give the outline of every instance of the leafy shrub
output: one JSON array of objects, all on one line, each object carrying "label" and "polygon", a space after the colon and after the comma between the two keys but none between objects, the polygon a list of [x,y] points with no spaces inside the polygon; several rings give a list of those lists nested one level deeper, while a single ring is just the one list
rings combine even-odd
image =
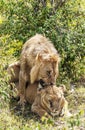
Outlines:
[{"label": "leafy shrub", "polygon": [[[52,40],[61,57],[60,74],[60,78],[61,82],[65,80],[66,76],[67,77],[72,80],[77,80],[84,75],[85,51],[85,21],[84,17],[85,12],[84,7],[85,9],[85,5],[83,0],[75,0],[77,1],[72,0],[65,2],[61,7],[61,3],[55,11],[50,1],[46,3],[44,3],[44,8],[42,2],[38,0],[31,0],[33,1],[27,0],[19,0],[5,1],[1,0],[0,5],[0,9],[2,13],[3,17],[6,17],[0,26],[1,30],[0,35],[7,35],[13,40],[20,41],[15,43],[14,45],[8,42],[8,52],[10,51],[14,51],[13,55],[18,57],[21,50],[22,44],[19,43],[22,42],[24,43],[30,36],[32,36],[37,33],[41,33],[44,34]],[[14,50],[10,49],[13,48]]]}]

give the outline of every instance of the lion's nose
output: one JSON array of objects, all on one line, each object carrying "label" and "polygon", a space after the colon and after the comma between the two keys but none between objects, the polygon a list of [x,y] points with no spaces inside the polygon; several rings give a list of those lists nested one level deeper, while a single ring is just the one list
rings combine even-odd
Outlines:
[{"label": "lion's nose", "polygon": [[45,86],[45,82],[41,79],[40,78],[39,82],[43,88]]},{"label": "lion's nose", "polygon": [[49,85],[53,86],[54,84],[52,81]]}]

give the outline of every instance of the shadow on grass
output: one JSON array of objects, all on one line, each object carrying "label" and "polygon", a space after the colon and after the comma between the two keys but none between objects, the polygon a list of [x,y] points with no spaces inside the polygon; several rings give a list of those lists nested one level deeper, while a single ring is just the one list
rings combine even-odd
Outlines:
[{"label": "shadow on grass", "polygon": [[31,112],[31,105],[28,103],[25,104],[24,108],[20,105],[18,104],[19,98],[11,97],[10,100],[9,107],[11,114],[15,114],[14,115],[22,118],[27,121],[28,120],[33,119],[34,121],[38,121],[39,120],[39,116]]}]

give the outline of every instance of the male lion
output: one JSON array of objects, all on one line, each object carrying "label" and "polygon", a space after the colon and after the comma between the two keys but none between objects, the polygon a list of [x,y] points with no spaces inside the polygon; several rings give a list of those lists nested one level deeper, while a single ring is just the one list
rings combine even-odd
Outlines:
[{"label": "male lion", "polygon": [[[33,83],[35,84],[30,84],[26,86],[25,92],[25,96],[24,94],[26,101],[27,101],[31,104],[32,104],[31,108],[32,112],[36,113],[37,114],[41,117],[45,115],[48,116],[56,116],[69,115],[68,106],[68,104],[64,97],[65,86],[64,88],[64,86],[60,87],[56,87],[55,85],[51,86],[50,85],[44,88],[37,82]],[[19,91],[19,74],[15,72],[19,72],[20,70],[20,66],[19,62],[14,62],[16,63],[11,64],[8,69],[8,73],[10,74],[11,78],[10,82],[14,82],[16,87]],[[13,75],[12,73],[13,70]],[[14,81],[13,80],[14,77]],[[18,96],[20,96],[19,94]]]},{"label": "male lion", "polygon": [[36,35],[28,40],[24,45],[21,53],[20,61],[20,65],[19,82],[19,86],[20,98],[20,102],[22,105],[25,101],[24,92],[25,94],[25,88],[27,83],[33,84],[35,81],[39,81],[42,86],[47,86],[55,84],[57,76],[58,76],[58,67],[59,61],[60,59],[56,49],[54,47],[52,43],[45,37],[39,34],[36,34]]}]

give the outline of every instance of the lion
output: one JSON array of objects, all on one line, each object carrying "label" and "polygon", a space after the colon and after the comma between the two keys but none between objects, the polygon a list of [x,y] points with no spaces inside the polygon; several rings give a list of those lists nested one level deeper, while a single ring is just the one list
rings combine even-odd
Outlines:
[{"label": "lion", "polygon": [[42,34],[36,34],[36,35],[29,39],[24,45],[22,49],[21,55],[20,58],[20,65],[19,82],[19,86],[20,98],[20,102],[22,105],[25,101],[25,97],[24,96],[26,84],[27,83],[33,84],[34,82],[39,81],[40,83],[43,87],[55,84],[56,83],[56,79],[58,75],[58,67],[60,59],[59,55],[53,44],[46,37],[41,35]]},{"label": "lion", "polygon": [[[44,116],[48,117],[53,116],[53,117],[56,116],[61,116],[65,115],[69,116],[70,114],[68,110],[68,103],[64,97],[65,86],[57,87],[55,86],[57,85],[54,85],[50,86],[52,85],[46,86],[44,89],[39,82],[35,82],[35,83],[27,85],[25,89],[25,95],[24,95],[27,102],[31,104],[32,105],[31,107],[31,111],[37,114],[41,117]],[[8,67],[8,73],[9,73],[11,77],[10,82],[14,82],[15,84],[15,86],[19,92],[19,76],[18,78],[19,74],[15,72],[17,71],[18,73],[20,70],[20,63],[18,62],[16,62],[12,64]],[[13,70],[13,75],[12,73]],[[14,81],[13,80],[14,77]],[[19,94],[18,96],[20,96]]]}]

